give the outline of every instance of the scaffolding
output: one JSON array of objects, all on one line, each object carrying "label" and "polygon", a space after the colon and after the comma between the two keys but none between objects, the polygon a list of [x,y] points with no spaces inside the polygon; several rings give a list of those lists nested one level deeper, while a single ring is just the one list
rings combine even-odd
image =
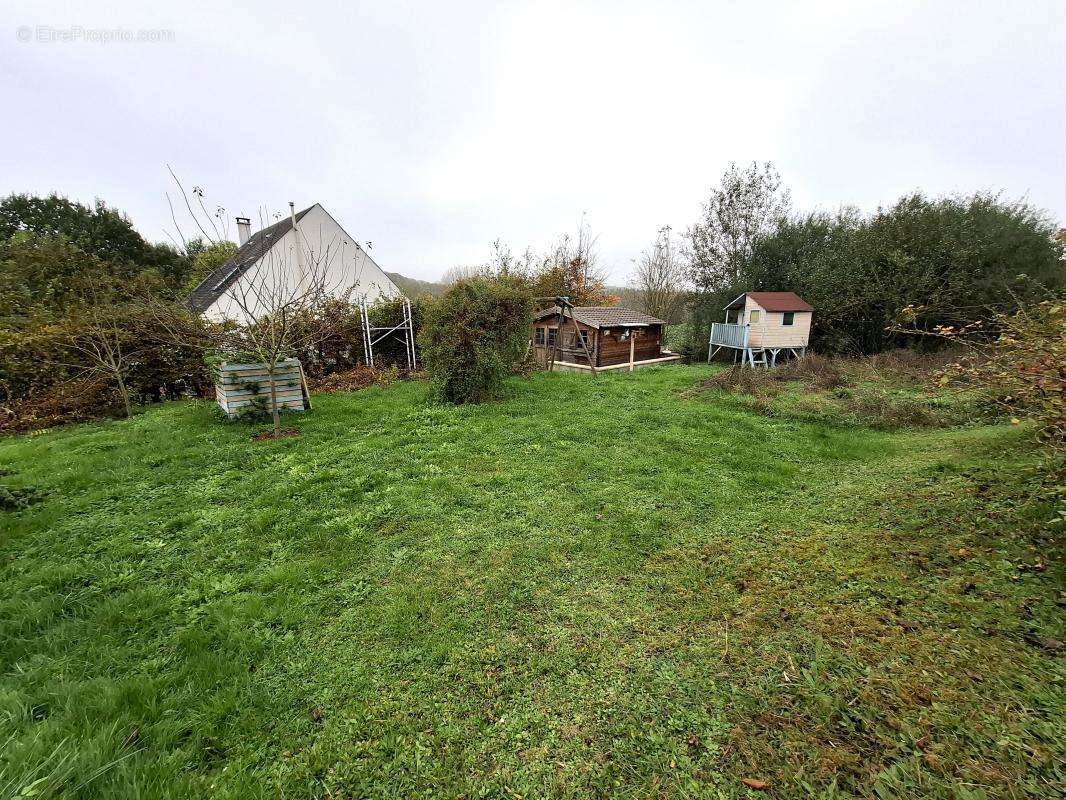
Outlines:
[{"label": "scaffolding", "polygon": [[374,346],[390,336],[394,336],[403,340],[405,344],[408,369],[412,371],[418,368],[414,334],[413,317],[410,302],[405,296],[402,300],[402,321],[392,326],[375,326],[371,324],[366,298],[362,297],[359,302],[362,325],[365,363],[370,367],[374,367]]}]

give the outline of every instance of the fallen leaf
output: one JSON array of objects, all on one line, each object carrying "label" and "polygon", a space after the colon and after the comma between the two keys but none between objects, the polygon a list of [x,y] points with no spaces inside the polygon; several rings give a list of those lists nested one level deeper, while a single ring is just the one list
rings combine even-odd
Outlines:
[{"label": "fallen leaf", "polygon": [[923,736],[915,742],[916,747],[920,750],[924,751],[931,745],[931,740],[929,736]]},{"label": "fallen leaf", "polygon": [[769,782],[757,779],[749,778],[745,778],[741,780],[745,786],[753,790],[764,791],[768,789],[770,785]]}]

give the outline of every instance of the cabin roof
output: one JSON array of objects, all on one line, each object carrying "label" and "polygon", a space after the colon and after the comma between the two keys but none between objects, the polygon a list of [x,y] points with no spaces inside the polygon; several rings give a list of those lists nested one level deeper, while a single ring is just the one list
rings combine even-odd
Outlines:
[{"label": "cabin roof", "polygon": [[[203,313],[208,309],[252,266],[292,229],[292,215],[286,215],[277,222],[258,231],[250,236],[248,240],[236,250],[233,256],[211,273],[191,292],[186,301],[187,306],[196,313]],[[311,206],[295,214],[298,222],[315,206]]]},{"label": "cabin roof", "polygon": [[[611,307],[601,306],[574,306],[570,310],[577,321],[596,329],[615,327],[640,327],[652,325],[665,325],[664,321],[650,315],[630,309],[615,306]],[[560,310],[558,305],[539,311],[534,317],[535,322],[551,316],[558,315]]]},{"label": "cabin roof", "polygon": [[793,292],[748,292],[742,294],[725,307],[725,310],[741,309],[745,306],[747,298],[750,298],[768,312],[813,312],[813,307]]}]

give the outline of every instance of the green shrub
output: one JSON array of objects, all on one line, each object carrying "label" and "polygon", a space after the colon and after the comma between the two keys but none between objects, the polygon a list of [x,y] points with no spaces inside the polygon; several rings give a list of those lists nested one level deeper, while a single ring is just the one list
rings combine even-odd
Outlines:
[{"label": "green shrub", "polygon": [[531,296],[518,281],[507,278],[474,277],[457,283],[428,307],[420,339],[425,365],[442,400],[453,403],[478,403],[498,396],[502,382],[521,360],[527,346],[533,309]]},{"label": "green shrub", "polygon": [[13,487],[0,484],[0,511],[18,511],[23,510],[44,499],[45,493],[33,487]]},{"label": "green shrub", "polygon": [[956,384],[975,387],[983,393],[986,400],[1002,411],[1017,416],[1030,416],[1036,420],[1044,440],[1060,452],[1066,451],[1066,319],[1066,300],[1046,300],[1010,315],[999,314],[989,327],[999,331],[998,338],[989,345],[983,343],[988,334],[975,326],[968,329],[942,328],[936,332],[940,337],[969,346],[970,353],[944,369],[940,380],[943,385]]}]

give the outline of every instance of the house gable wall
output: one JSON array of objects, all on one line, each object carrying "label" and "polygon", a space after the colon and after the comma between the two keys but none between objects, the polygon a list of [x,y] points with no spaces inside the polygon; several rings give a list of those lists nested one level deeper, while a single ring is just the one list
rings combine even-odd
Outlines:
[{"label": "house gable wall", "polygon": [[[299,222],[298,226],[303,242],[305,264],[309,270],[315,261],[326,265],[328,273],[327,281],[335,296],[346,296],[353,301],[364,295],[369,302],[401,296],[401,292],[365,250],[345,232],[320,204],[315,204]],[[296,250],[296,233],[290,229],[252,266],[203,313],[214,322],[229,319],[245,322],[249,321],[235,298],[242,292],[248,298],[249,281],[280,277],[287,291],[296,286],[300,266]],[[261,316],[267,309],[256,308],[251,316]]]}]

